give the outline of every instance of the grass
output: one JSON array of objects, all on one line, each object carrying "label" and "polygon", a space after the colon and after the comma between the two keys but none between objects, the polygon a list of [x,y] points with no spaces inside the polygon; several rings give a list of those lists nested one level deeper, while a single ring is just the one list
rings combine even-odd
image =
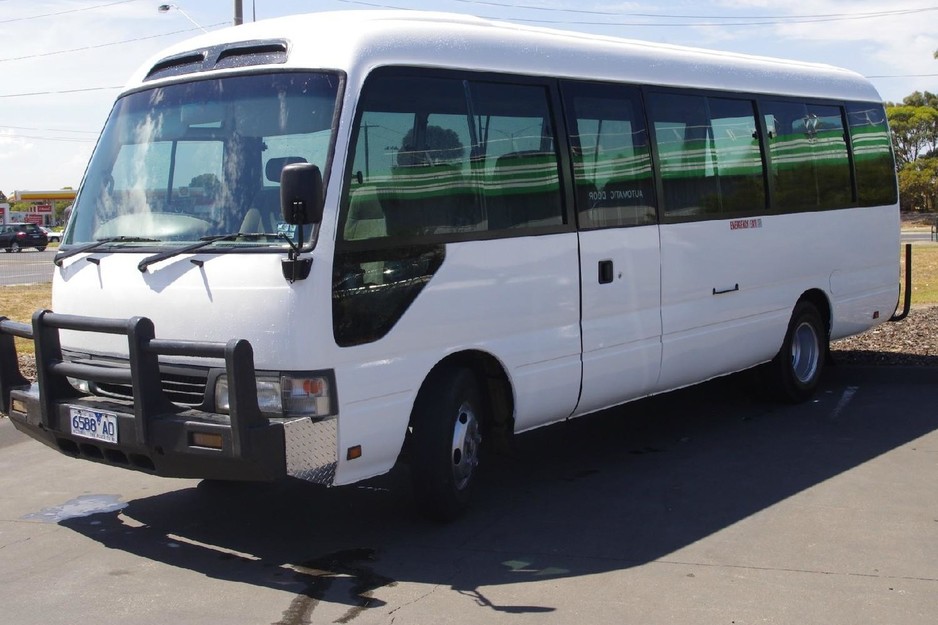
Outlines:
[{"label": "grass", "polygon": [[[931,305],[938,304],[938,246],[928,244],[912,246],[912,305]],[[904,245],[901,256],[904,273]]]},{"label": "grass", "polygon": [[[29,323],[34,311],[41,308],[51,308],[51,284],[15,286],[0,286],[0,314],[16,321]],[[938,245],[918,244],[912,246],[913,266],[912,305],[938,305]],[[16,339],[18,352],[23,353],[34,353],[32,342]],[[904,269],[904,246],[900,256],[900,262]]]},{"label": "grass", "polygon": [[[51,308],[51,284],[41,284],[39,285],[15,286],[0,286],[0,315],[5,316],[15,321],[30,323],[33,312],[41,308]],[[34,353],[34,346],[32,342],[16,338],[16,346],[19,353]]]}]

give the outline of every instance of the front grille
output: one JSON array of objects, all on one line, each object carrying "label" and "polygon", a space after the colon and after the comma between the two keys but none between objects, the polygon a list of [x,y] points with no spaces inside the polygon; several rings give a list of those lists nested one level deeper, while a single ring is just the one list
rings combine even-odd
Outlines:
[{"label": "front grille", "polygon": [[[207,383],[206,376],[185,375],[161,370],[161,384],[164,392],[169,400],[175,403],[190,406],[200,406],[204,402]],[[95,391],[103,395],[124,399],[132,399],[132,387],[128,385],[108,383],[99,383],[94,386]]]},{"label": "front grille", "polygon": [[[183,406],[207,408],[212,402],[207,400],[206,391],[211,376],[208,368],[199,366],[160,364],[161,387],[167,398],[172,402]],[[132,385],[115,382],[91,382],[89,390],[96,395],[129,401],[133,400]],[[71,353],[66,356],[67,360],[79,364],[128,369],[130,365],[125,361],[107,358],[91,357],[85,354]]]}]

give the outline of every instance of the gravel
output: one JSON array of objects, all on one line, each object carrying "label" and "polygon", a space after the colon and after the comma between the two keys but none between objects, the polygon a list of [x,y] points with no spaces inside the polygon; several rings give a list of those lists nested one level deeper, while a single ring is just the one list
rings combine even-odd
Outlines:
[{"label": "gravel", "polygon": [[[831,354],[835,362],[843,364],[873,365],[880,366],[938,366],[938,306],[914,307],[906,319],[893,323],[883,323],[862,334],[836,341],[831,344]],[[32,355],[19,355],[19,362],[22,373],[31,380],[35,380],[35,363]]]},{"label": "gravel", "polygon": [[938,366],[938,306],[913,307],[906,319],[893,323],[883,323],[862,334],[836,341],[831,344],[831,350],[834,360],[838,363],[891,366]]}]

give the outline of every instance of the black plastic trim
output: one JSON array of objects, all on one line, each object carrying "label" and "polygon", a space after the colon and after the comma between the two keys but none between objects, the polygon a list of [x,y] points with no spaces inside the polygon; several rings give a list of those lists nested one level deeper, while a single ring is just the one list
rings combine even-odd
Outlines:
[{"label": "black plastic trim", "polygon": [[[252,344],[242,339],[219,342],[155,339],[152,321],[147,318],[109,319],[60,314],[41,309],[33,315],[32,327],[0,318],[0,401],[16,427],[36,439],[66,454],[166,476],[272,480],[286,475],[283,425],[263,417],[258,406]],[[230,413],[226,416],[177,405],[167,398],[161,386],[159,356],[185,356],[223,359],[229,386]],[[112,362],[67,361],[63,358],[58,331],[67,330],[128,336],[129,369],[114,367]],[[70,409],[74,407],[111,413],[118,419],[118,444],[76,437],[69,428]],[[116,382],[133,386],[133,401],[83,395],[69,384],[68,377],[98,382]],[[38,383],[30,385],[19,370],[13,336],[34,340]],[[190,446],[191,432],[217,433],[223,442],[221,450]],[[25,412],[10,409],[13,398],[26,407]]]}]

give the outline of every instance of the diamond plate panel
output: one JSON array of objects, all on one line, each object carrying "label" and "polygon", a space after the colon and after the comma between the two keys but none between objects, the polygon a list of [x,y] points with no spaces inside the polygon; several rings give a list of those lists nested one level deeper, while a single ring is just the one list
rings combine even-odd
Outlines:
[{"label": "diamond plate panel", "polygon": [[333,485],[337,463],[337,418],[313,422],[311,419],[298,419],[284,424],[284,430],[287,474],[311,482],[328,486]]}]

